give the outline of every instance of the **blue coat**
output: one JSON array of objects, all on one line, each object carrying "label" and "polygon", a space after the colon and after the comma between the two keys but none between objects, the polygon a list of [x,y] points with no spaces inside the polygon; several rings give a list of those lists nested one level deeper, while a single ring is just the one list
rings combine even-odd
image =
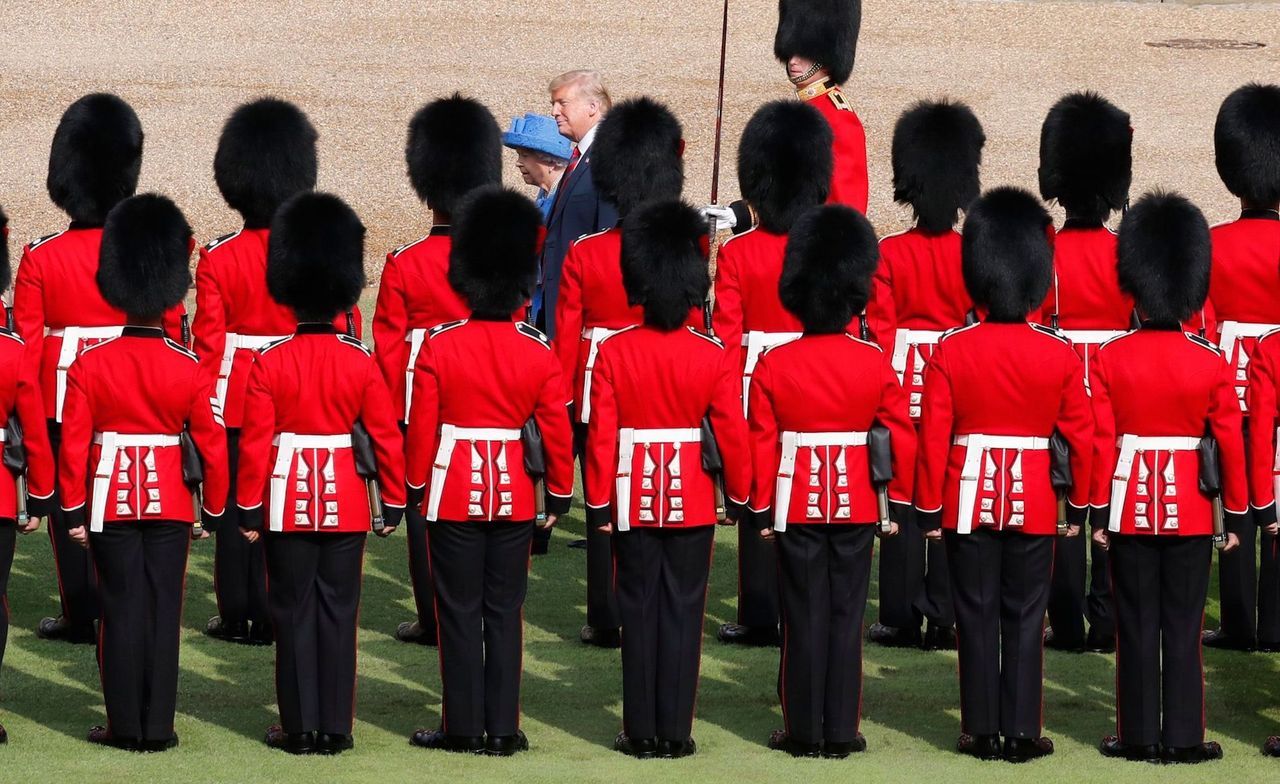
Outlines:
[{"label": "blue coat", "polygon": [[545,331],[549,337],[554,337],[555,308],[557,303],[561,268],[570,245],[580,237],[617,226],[619,218],[616,208],[601,198],[594,185],[591,174],[592,153],[589,149],[581,158],[572,172],[559,183],[557,199],[547,222],[547,232],[542,255],[542,313],[538,320],[545,325]]}]

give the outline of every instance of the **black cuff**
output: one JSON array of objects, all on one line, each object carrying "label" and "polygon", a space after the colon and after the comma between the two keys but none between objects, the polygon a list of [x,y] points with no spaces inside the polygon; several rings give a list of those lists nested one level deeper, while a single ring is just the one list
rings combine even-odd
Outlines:
[{"label": "black cuff", "polygon": [[734,213],[736,223],[732,231],[735,235],[743,233],[754,227],[751,210],[745,200],[740,199],[732,203],[728,206]]},{"label": "black cuff", "polygon": [[726,519],[734,521],[740,524],[747,520],[748,510],[746,504],[734,501],[727,498],[725,499]]},{"label": "black cuff", "polygon": [[54,500],[53,496],[46,498],[38,498],[28,495],[27,504],[27,510],[29,517],[36,518],[50,518],[57,508],[57,504]]},{"label": "black cuff", "polygon": [[940,529],[942,526],[942,509],[928,512],[915,508],[914,513],[915,521],[918,527],[922,531],[927,532]]},{"label": "black cuff", "polygon": [[908,503],[895,502],[891,500],[888,505],[889,509],[889,519],[900,526],[905,526],[913,520],[914,507]]},{"label": "black cuff", "polygon": [[240,528],[249,531],[262,531],[264,527],[265,515],[263,506],[260,505],[252,509],[240,509],[240,520],[239,524]]},{"label": "black cuff", "polygon": [[762,531],[772,527],[774,521],[771,506],[761,510],[753,510],[748,508],[745,513],[746,517],[740,524],[744,523],[758,531]]},{"label": "black cuff", "polygon": [[63,514],[63,519],[64,529],[68,531],[86,526],[86,506],[82,505],[72,510],[65,510]]},{"label": "black cuff", "polygon": [[1066,502],[1066,522],[1071,526],[1084,526],[1089,517],[1090,507],[1086,506],[1082,507],[1075,506],[1069,502]]},{"label": "black cuff", "polygon": [[394,506],[384,504],[383,510],[384,516],[384,524],[388,527],[398,527],[401,523],[405,514],[405,508]]},{"label": "black cuff", "polygon": [[1267,526],[1277,522],[1277,504],[1274,502],[1263,508],[1253,508],[1251,511],[1255,524],[1260,527]]},{"label": "black cuff", "polygon": [[1089,509],[1088,519],[1091,529],[1095,531],[1107,528],[1110,518],[1110,505],[1092,506]]},{"label": "black cuff", "polygon": [[1250,522],[1250,516],[1248,512],[1234,512],[1224,511],[1224,526],[1227,532],[1235,534],[1240,538],[1247,529]]},{"label": "black cuff", "polygon": [[589,528],[597,528],[612,523],[612,511],[611,506],[607,505],[603,507],[595,507],[587,506],[585,515],[586,523]]},{"label": "black cuff", "polygon": [[225,525],[229,516],[230,506],[223,513],[215,515],[202,509],[200,516],[201,527],[210,532],[221,532]]},{"label": "black cuff", "polygon": [[421,488],[407,487],[407,507],[412,509],[421,510],[426,496],[427,488],[425,484]]},{"label": "black cuff", "polygon": [[572,507],[572,496],[561,497],[547,491],[544,495],[545,503],[545,509],[547,514],[559,517],[566,515]]}]

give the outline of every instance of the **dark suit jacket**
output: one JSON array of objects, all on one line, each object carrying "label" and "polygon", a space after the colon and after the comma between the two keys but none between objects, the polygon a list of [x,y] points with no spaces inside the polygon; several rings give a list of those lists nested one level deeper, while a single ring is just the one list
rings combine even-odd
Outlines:
[{"label": "dark suit jacket", "polygon": [[619,218],[616,208],[602,199],[594,185],[591,174],[592,151],[588,150],[568,177],[561,182],[555,205],[547,221],[547,231],[542,255],[543,309],[539,321],[545,324],[545,332],[550,337],[554,337],[555,310],[558,298],[560,274],[564,258],[573,242],[582,236],[612,228],[617,225]]}]

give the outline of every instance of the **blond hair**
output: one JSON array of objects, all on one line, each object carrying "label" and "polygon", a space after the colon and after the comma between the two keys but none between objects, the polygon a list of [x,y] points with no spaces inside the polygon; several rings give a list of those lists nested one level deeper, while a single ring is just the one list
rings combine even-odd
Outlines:
[{"label": "blond hair", "polygon": [[603,113],[607,113],[612,107],[611,98],[599,71],[592,69],[579,69],[564,73],[556,77],[550,82],[548,89],[551,94],[564,87],[572,85],[577,87],[583,97],[590,101],[594,101],[601,109]]}]

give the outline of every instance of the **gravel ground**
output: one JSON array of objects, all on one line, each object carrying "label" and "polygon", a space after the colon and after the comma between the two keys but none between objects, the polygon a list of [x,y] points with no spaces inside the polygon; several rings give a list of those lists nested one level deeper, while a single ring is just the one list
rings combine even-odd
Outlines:
[{"label": "gravel ground", "polygon": [[[719,0],[692,0],[682,4],[629,0],[510,2],[506,0],[367,0],[363,2],[224,0],[216,8],[177,0],[116,0],[107,7],[81,0],[8,0],[0,37],[0,199],[10,214],[16,240],[57,230],[65,220],[48,202],[43,186],[48,141],[64,106],[86,91],[115,90],[138,108],[148,138],[142,188],[163,191],[180,202],[201,239],[236,228],[236,216],[222,204],[211,177],[211,162],[220,124],[236,103],[271,93],[300,102],[321,131],[321,187],[349,198],[369,226],[368,259],[375,278],[383,251],[422,234],[427,220],[403,173],[404,126],[418,104],[457,89],[487,102],[503,124],[514,114],[546,108],[545,83],[559,71],[589,65],[603,70],[617,98],[646,92],[670,103],[686,125],[687,198],[704,202],[709,194],[720,14]],[[857,69],[846,89],[868,129],[871,184],[870,218],[883,233],[905,226],[909,216],[890,201],[889,143],[894,118],[917,98],[948,95],[971,102],[988,131],[985,183],[1034,186],[1039,122],[1063,91],[1089,87],[1102,92],[1132,113],[1135,130],[1135,194],[1155,185],[1179,189],[1199,202],[1212,222],[1231,217],[1237,208],[1215,178],[1210,135],[1218,103],[1231,89],[1248,80],[1280,81],[1280,14],[1268,3],[1208,4],[951,0],[866,0]],[[733,170],[737,135],[760,102],[788,95],[788,86],[771,54],[776,8],[775,0],[731,0],[722,201],[737,194]],[[1266,44],[1262,48],[1204,49],[1153,47],[1148,42],[1205,38]],[[519,184],[511,154],[508,181]],[[591,17],[569,29],[563,19]]]}]

